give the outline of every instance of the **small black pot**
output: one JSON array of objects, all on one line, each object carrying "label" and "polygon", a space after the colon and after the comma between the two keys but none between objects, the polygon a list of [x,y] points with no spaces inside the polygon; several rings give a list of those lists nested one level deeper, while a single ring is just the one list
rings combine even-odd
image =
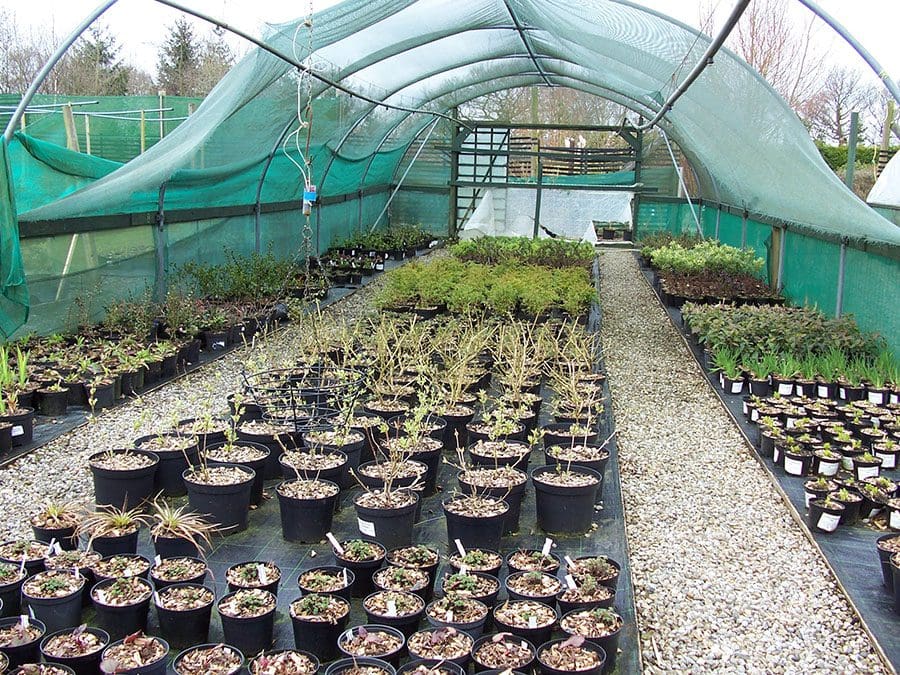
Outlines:
[{"label": "small black pot", "polygon": [[33,440],[34,416],[34,410],[30,408],[23,408],[21,413],[0,417],[0,421],[6,422],[12,425],[10,433],[13,447],[18,447],[30,445]]},{"label": "small black pot", "polygon": [[496,629],[500,632],[507,632],[526,639],[532,644],[542,645],[549,640],[552,634],[554,626],[557,624],[559,617],[558,611],[553,607],[549,608],[557,615],[555,619],[550,625],[535,628],[521,627],[506,623],[497,616],[497,606],[492,613]]},{"label": "small black pot", "polygon": [[[429,669],[434,669],[438,668],[433,660],[414,659],[401,666],[397,671],[397,675],[409,675],[422,665]],[[467,675],[467,669],[452,661],[445,661],[440,664],[439,669],[446,672],[450,675]]]},{"label": "small black pot", "polygon": [[173,557],[197,557],[203,554],[190,540],[180,537],[151,536],[156,554],[163,559]]},{"label": "small black pot", "polygon": [[79,540],[75,533],[75,526],[60,528],[45,528],[32,525],[32,529],[35,540],[48,543],[55,540],[63,550],[74,550],[78,548]]},{"label": "small black pot", "polygon": [[[595,652],[599,658],[600,662],[595,668],[577,671],[578,675],[602,675],[606,666],[607,655],[604,649],[595,643],[586,640],[581,647]],[[543,663],[540,659],[541,651],[555,644],[563,642],[569,638],[562,638],[542,644],[538,651],[536,659],[541,675],[572,675],[573,671],[556,669]]]},{"label": "small black pot", "polygon": [[381,550],[382,556],[375,560],[355,561],[340,557],[338,553],[334,552],[335,559],[338,566],[346,568],[354,573],[355,578],[351,586],[351,596],[355,598],[361,598],[366,596],[372,592],[374,588],[374,584],[372,580],[373,575],[383,564],[385,560],[386,550],[384,546],[377,542],[373,542]]},{"label": "small black pot", "polygon": [[63,635],[72,633],[72,628],[62,630],[45,636],[40,643],[40,649],[44,659],[48,663],[60,664],[69,667],[77,675],[96,675],[100,670],[100,666],[102,651],[110,643],[110,636],[103,630],[91,627],[86,627],[83,632],[92,634],[100,639],[101,645],[96,652],[76,657],[61,657],[48,654],[45,649],[50,640],[57,635]]},{"label": "small black pot", "polygon": [[420,495],[412,491],[413,499],[412,503],[398,508],[386,509],[372,508],[355,504],[357,515],[357,521],[360,533],[363,539],[380,543],[384,548],[389,549],[412,545],[412,531]]},{"label": "small black pot", "polygon": [[[180,611],[165,608],[155,601],[156,611],[160,633],[172,644],[176,646],[187,646],[205,643],[208,639],[211,620],[212,607],[215,602],[214,598],[204,607]],[[204,588],[201,584],[192,583],[171,584],[171,587]]]},{"label": "small black pot", "polygon": [[[606,654],[606,661],[604,666],[602,672],[611,672],[615,670],[616,658],[622,628],[620,625],[619,629],[608,635],[600,637],[587,637],[586,641],[594,644],[602,648]],[[571,634],[563,629],[569,636]],[[561,620],[565,619],[564,615]]]},{"label": "small black pot", "polygon": [[[133,450],[115,450],[115,454],[128,453],[134,453],[149,457],[154,461],[151,465],[132,470],[116,471],[90,465],[93,478],[95,497],[95,502],[98,506],[109,505],[120,509],[137,507],[143,502],[151,498],[154,493],[155,476],[160,460],[155,453]],[[106,453],[101,452],[92,455],[88,462]]]},{"label": "small black pot", "polygon": [[[485,605],[486,609],[485,615],[479,620],[469,622],[449,621],[436,618],[429,613],[426,606],[425,618],[430,625],[437,628],[448,627],[467,634],[471,637],[476,640],[482,636],[487,622],[490,617],[491,608]],[[485,604],[478,600],[479,604]]]},{"label": "small black pot", "polygon": [[333,660],[338,655],[337,642],[338,638],[348,625],[350,614],[350,601],[342,598],[346,603],[347,612],[334,624],[324,621],[311,621],[296,617],[291,612],[291,617],[295,646],[298,650],[308,652],[316,656],[321,663]]},{"label": "small black pot", "polygon": [[325,671],[324,675],[341,675],[347,671],[359,667],[373,667],[382,669],[385,675],[396,675],[396,668],[390,663],[381,659],[366,657],[355,657],[353,658],[342,658],[335,661],[329,665]]},{"label": "small black pot", "polygon": [[68,399],[69,395],[68,390],[64,388],[62,391],[42,390],[38,390],[37,395],[37,410],[39,414],[51,417],[59,417],[65,415],[68,404]]},{"label": "small black pot", "polygon": [[494,550],[499,550],[501,540],[505,526],[509,509],[508,503],[502,502],[506,507],[502,513],[484,517],[471,516],[456,514],[448,511],[446,506],[449,500],[445,500],[442,506],[446,520],[448,545],[452,546],[456,540],[460,541],[465,549],[478,548]]},{"label": "small black pot", "polygon": [[[268,447],[248,441],[235,441],[234,446],[243,447],[251,446],[256,448],[260,451],[265,451],[265,456],[255,460],[243,461],[237,463],[248,468],[252,469],[255,473],[251,491],[251,505],[258,506],[262,503],[264,485],[265,469],[269,462],[269,458],[271,451]],[[208,461],[210,467],[225,464],[225,462],[221,462],[210,458]],[[209,444],[206,449],[209,452],[225,444]]]},{"label": "small black pot", "polygon": [[115,580],[105,580],[97,583],[92,590],[92,596],[95,612],[95,623],[108,633],[112,639],[122,639],[131,634],[138,631],[146,632],[147,628],[150,601],[152,597],[152,587],[148,582],[151,592],[146,598],[135,604],[123,606],[107,605],[97,600],[95,593],[98,590],[115,583]]},{"label": "small black pot", "polygon": [[[363,609],[366,615],[367,623],[389,626],[402,632],[404,637],[408,639],[411,635],[417,631],[425,612],[425,604],[423,600],[420,609],[414,613],[400,616],[394,616],[380,615],[370,612],[365,606],[365,598],[363,604]],[[377,591],[367,597],[383,591]],[[412,592],[407,595],[415,595]],[[414,596],[420,599],[419,596]]]},{"label": "small black pot", "polygon": [[[202,585],[204,582],[208,573],[208,567],[205,567],[202,573],[192,578],[186,579],[179,581],[167,581],[156,578],[153,574],[153,567],[151,567],[148,577],[157,591],[161,590],[166,587],[178,584]],[[176,556],[190,559],[196,562],[200,562],[206,565],[205,561],[199,557],[187,556]]]},{"label": "small black pot", "polygon": [[[40,632],[40,636],[33,641],[25,644],[14,646],[0,646],[0,652],[4,653],[9,661],[9,668],[12,669],[27,663],[37,663],[40,659],[40,643],[47,632],[46,626],[40,620],[34,619],[30,619],[30,625],[36,627]],[[17,616],[0,619],[0,628],[6,628],[20,623],[21,618]]]},{"label": "small black pot", "polygon": [[0,585],[0,614],[0,618],[7,617],[17,617],[20,615],[21,595],[21,587],[27,577],[27,574],[20,579],[11,583]]},{"label": "small black pot", "polygon": [[835,531],[840,523],[840,519],[845,509],[843,505],[837,505],[834,507],[825,507],[825,501],[814,500],[810,502],[807,517],[807,524],[811,531],[828,534]]},{"label": "small black pot", "polygon": [[[505,669],[501,670],[491,670],[488,665],[478,661],[477,656],[478,651],[481,646],[494,640],[497,635],[486,635],[477,639],[473,647],[471,654],[474,667],[476,673],[492,672],[498,675],[502,672],[509,672]],[[515,637],[507,636],[504,640],[504,642],[522,645],[531,651],[531,658],[527,663],[517,666],[515,672],[526,673],[531,673],[536,650],[533,644],[526,639],[519,636]]]},{"label": "small black pot", "polygon": [[[415,651],[407,645],[408,652],[412,659],[420,659],[433,664],[442,663],[454,663],[467,670],[468,664],[471,659],[471,649],[474,644],[473,638],[471,644],[465,654],[456,657],[452,657],[446,660],[439,658],[426,656]],[[418,632],[421,634],[432,635],[441,629],[436,628],[429,628]],[[461,633],[460,636],[468,636],[464,633]]]},{"label": "small black pot", "polygon": [[[281,571],[278,567],[278,574],[276,578],[264,585],[258,586],[252,586],[252,588],[258,588],[266,591],[276,596],[278,595],[278,590],[281,578]],[[226,581],[230,571],[235,568],[250,563],[257,563],[261,564],[261,561],[243,561],[230,566],[226,571]],[[243,588],[247,588],[250,586],[242,586],[235,584],[230,581],[227,581],[228,592],[232,593]]]},{"label": "small black pot", "polygon": [[884,585],[891,591],[893,591],[893,580],[890,561],[892,556],[891,551],[882,550],[877,544],[899,536],[895,531],[881,536],[876,540],[876,546],[882,571]]},{"label": "small black pot", "polygon": [[66,596],[50,598],[40,598],[28,596],[23,587],[22,594],[22,599],[28,606],[32,616],[42,622],[47,632],[55,632],[80,625],[82,610],[82,590],[86,579],[80,576],[82,583],[76,590]]},{"label": "small black pot", "polygon": [[[273,641],[274,624],[276,609],[274,605],[271,610],[260,616],[245,618],[230,617],[220,612],[219,613],[222,624],[224,639],[229,645],[233,645],[244,653],[256,654],[271,648]],[[219,600],[217,607],[228,598],[235,593],[230,593]]]},{"label": "small black pot", "polygon": [[[406,640],[404,634],[398,629],[388,626],[380,624],[367,624],[360,627],[366,629],[370,633],[374,631],[389,633],[398,638],[402,641],[400,646],[393,652],[379,656],[378,658],[389,663],[396,668],[399,664],[400,655],[405,652],[406,644]],[[354,656],[345,651],[343,647],[343,635],[338,639],[337,646],[341,653],[348,657]],[[355,637],[359,630],[360,626],[349,628],[344,634],[352,633]],[[356,657],[356,661],[361,661],[363,657]]]},{"label": "small black pot", "polygon": [[[552,607],[556,607],[556,599],[558,594],[561,589],[558,589],[544,595],[527,595],[513,589],[509,585],[510,581],[513,581],[522,577],[530,572],[515,572],[509,574],[506,578],[503,583],[508,596],[509,600],[526,600],[538,602]],[[548,577],[553,576],[551,573],[546,573]]]},{"label": "small black pot", "polygon": [[239,675],[245,672],[244,666],[246,659],[242,651],[230,644],[216,643],[207,643],[203,644],[196,644],[189,646],[178,654],[173,661],[172,668],[176,675],[182,675],[182,671],[180,667],[182,659],[188,654],[198,649],[220,647],[226,647],[236,656],[240,658],[240,664],[235,669],[228,671],[227,675]]},{"label": "small black pot", "polygon": [[[353,597],[351,593],[355,579],[355,575],[353,571],[347,567],[335,566],[320,566],[301,571],[298,575],[298,586],[302,596],[316,593],[336,596],[344,599],[349,603]],[[312,571],[319,571],[337,573],[346,573],[347,585],[339,590],[324,592],[314,591],[301,585],[300,578],[305,574]]]},{"label": "small black pot", "polygon": [[121,536],[95,536],[91,542],[91,549],[103,557],[107,557],[120,554],[136,554],[140,528],[134,531]]},{"label": "small black pot", "polygon": [[[167,667],[169,651],[169,645],[164,639],[154,636],[165,648],[164,654],[156,661],[137,668],[127,669],[121,669],[116,671],[116,675],[165,675],[167,671]],[[103,652],[101,659],[106,659],[108,651],[122,643],[122,639],[109,645]]]},{"label": "small black pot", "polygon": [[[208,515],[211,522],[217,523],[230,534],[246,530],[248,523],[251,494],[255,472],[247,467],[241,467],[248,477],[240,483],[229,485],[208,485],[194,482],[188,479],[191,469],[184,470],[183,477],[187,487],[188,501],[193,511]],[[219,466],[239,466],[234,464]]]},{"label": "small black pot", "polygon": [[[159,457],[159,464],[155,476],[154,488],[157,493],[162,492],[163,496],[170,497],[182,496],[186,494],[185,482],[182,477],[185,470],[190,466],[198,463],[199,448],[197,444],[193,444],[184,451],[151,451]],[[157,435],[146,435],[135,439],[134,444],[138,449],[142,443],[153,439]],[[170,433],[163,436],[183,436],[182,434]]]},{"label": "small black pot", "polygon": [[[283,538],[288,541],[298,541],[304,543],[315,543],[322,540],[331,529],[334,514],[340,494],[339,488],[336,484],[329,481],[322,481],[337,490],[334,494],[314,499],[297,499],[284,495],[279,489],[275,488],[279,503]],[[279,487],[286,484],[292,481],[284,481]]]},{"label": "small black pot", "polygon": [[563,487],[550,485],[534,479],[543,473],[554,472],[557,467],[551,465],[543,467],[536,467],[531,472],[532,484],[534,485],[538,526],[546,532],[553,533],[578,534],[588,531],[591,525],[597,493],[601,483],[601,476],[594,470],[582,467],[571,467],[573,472],[591,475],[598,480],[593,485],[574,487]]}]

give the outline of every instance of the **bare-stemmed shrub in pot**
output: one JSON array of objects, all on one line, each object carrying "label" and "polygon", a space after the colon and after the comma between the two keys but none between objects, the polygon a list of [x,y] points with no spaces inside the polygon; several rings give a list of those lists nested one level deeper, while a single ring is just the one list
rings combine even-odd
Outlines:
[{"label": "bare-stemmed shrub in pot", "polygon": [[253,470],[238,464],[222,464],[215,466],[208,466],[202,457],[199,465],[185,470],[183,476],[187,489],[188,503],[195,512],[207,515],[209,522],[218,524],[222,531],[232,534],[247,529],[253,482],[256,474]]},{"label": "bare-stemmed shrub in pot", "polygon": [[340,491],[339,486],[333,482],[320,479],[308,479],[298,478],[280,483],[276,489],[279,502],[283,538],[288,541],[297,541],[307,543],[314,543],[323,539],[325,534],[330,531]]}]

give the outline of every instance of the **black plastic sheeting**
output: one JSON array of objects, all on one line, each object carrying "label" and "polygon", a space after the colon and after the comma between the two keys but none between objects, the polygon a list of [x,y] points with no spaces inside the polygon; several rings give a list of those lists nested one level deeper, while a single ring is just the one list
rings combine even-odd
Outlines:
[{"label": "black plastic sheeting", "polygon": [[[875,541],[886,532],[861,525],[841,526],[831,534],[813,532],[812,535],[871,632],[895,670],[900,669],[900,615],[894,611],[893,595],[883,583],[883,578]],[[686,335],[680,310],[675,307],[666,306],[660,301],[673,324],[682,334],[693,355],[703,370],[710,385],[726,407],[734,420],[750,443],[757,458],[788,496],[793,509],[804,522],[806,513],[804,483],[806,479],[789,475],[775,467],[772,458],[761,457],[757,450],[758,432],[755,424],[748,421],[743,414],[743,396],[726,394],[718,384],[718,377],[703,369],[704,360],[700,347]],[[651,288],[658,294],[653,282],[653,272],[642,265],[641,269]],[[897,479],[897,469],[890,473]]]}]

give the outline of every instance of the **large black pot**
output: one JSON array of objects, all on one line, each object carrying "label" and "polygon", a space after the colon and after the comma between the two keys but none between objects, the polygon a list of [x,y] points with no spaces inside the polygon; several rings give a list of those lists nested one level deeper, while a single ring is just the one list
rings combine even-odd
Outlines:
[{"label": "large black pot", "polygon": [[593,485],[571,487],[567,486],[553,486],[535,479],[542,474],[556,472],[556,466],[549,465],[542,467],[535,467],[531,472],[532,483],[535,488],[537,519],[538,526],[546,532],[572,534],[585,532],[590,529],[596,500],[596,494],[600,487],[601,477],[596,471],[583,467],[570,467],[570,471],[591,476],[597,480]]},{"label": "large black pot", "polygon": [[[247,467],[241,467],[247,478],[239,483],[228,485],[211,485],[195,482],[189,479],[190,469],[184,471],[183,477],[187,487],[188,501],[193,511],[207,516],[210,522],[216,523],[229,534],[246,530],[248,523],[251,495],[255,472]],[[238,467],[234,464],[227,465],[220,465]]]},{"label": "large black pot", "polygon": [[98,589],[102,589],[113,584],[117,580],[105,580],[97,583],[92,590],[92,596],[95,612],[95,623],[109,634],[112,639],[118,640],[138,631],[146,632],[147,628],[150,601],[152,597],[152,586],[147,582],[150,592],[145,599],[133,604],[121,606],[108,605],[98,600],[96,593]]},{"label": "large black pot", "polygon": [[325,534],[330,531],[339,496],[339,486],[329,481],[319,481],[334,490],[334,494],[312,499],[300,499],[288,496],[282,493],[281,488],[293,481],[284,481],[276,490],[279,502],[283,538],[288,541],[298,541],[304,543],[315,543],[325,538]]},{"label": "large black pot", "polygon": [[60,664],[71,668],[76,675],[96,675],[100,670],[100,666],[102,651],[110,643],[110,636],[104,631],[98,628],[86,627],[83,631],[97,637],[100,641],[100,646],[95,652],[75,657],[55,656],[47,653],[46,648],[49,642],[58,635],[67,635],[72,633],[72,629],[65,629],[45,636],[40,643],[40,649],[44,659],[48,663]]},{"label": "large black pot", "polygon": [[160,460],[155,453],[133,450],[113,450],[115,454],[132,453],[149,457],[152,461],[151,465],[130,470],[118,471],[97,467],[90,463],[107,452],[94,453],[89,459],[94,484],[95,502],[98,506],[107,505],[121,509],[134,508],[151,498],[154,493],[155,476]]},{"label": "large black pot", "polygon": [[[40,620],[34,619],[30,619],[30,625],[36,628],[40,631],[40,635],[30,642],[24,644],[13,646],[0,646],[0,652],[4,653],[9,661],[9,668],[13,669],[25,663],[37,663],[40,658],[40,643],[47,632],[46,626]],[[19,623],[23,620],[19,616],[0,619],[0,628],[6,628]]]},{"label": "large black pot", "polygon": [[[174,450],[166,451],[152,450],[159,458],[159,464],[155,476],[154,488],[157,493],[162,492],[163,496],[170,497],[182,496],[186,494],[185,484],[182,478],[183,472],[191,465],[196,465],[198,461],[199,448],[197,444],[193,443],[183,451]],[[141,444],[154,439],[158,435],[145,435],[134,440],[135,448],[140,448]],[[172,433],[160,435],[182,437],[184,434]]]},{"label": "large black pot", "polygon": [[459,540],[465,549],[479,548],[493,550],[499,550],[502,537],[509,511],[509,504],[501,500],[506,508],[499,514],[487,516],[472,516],[453,513],[447,509],[448,499],[442,505],[446,520],[448,545],[453,546],[455,541]]},{"label": "large black pot", "polygon": [[[215,594],[209,603],[201,607],[180,611],[166,608],[155,602],[156,611],[160,633],[172,644],[178,646],[187,646],[205,643],[208,639],[211,620],[212,607],[215,602]],[[183,583],[169,585],[167,588],[189,588],[204,589],[203,585],[192,583]]]},{"label": "large black pot", "polygon": [[[233,446],[242,447],[251,447],[255,448],[260,452],[264,452],[264,455],[257,459],[235,462],[236,463],[254,470],[255,474],[251,492],[251,505],[258,506],[262,503],[264,484],[265,469],[269,461],[270,449],[264,445],[253,443],[249,441],[236,441]],[[225,445],[225,443],[215,443],[207,446],[207,453],[212,453],[217,449]],[[229,463],[230,462],[220,461],[212,458],[208,458],[209,466],[215,466]]]},{"label": "large black pot", "polygon": [[358,518],[357,523],[363,539],[380,543],[387,549],[397,548],[412,545],[412,533],[419,497],[417,493],[411,492],[413,499],[412,503],[398,508],[386,509],[372,508],[355,504]]},{"label": "large black pot", "polygon": [[457,478],[461,491],[465,494],[476,494],[505,500],[509,506],[504,522],[503,535],[509,535],[519,531],[521,508],[527,485],[527,474],[521,473],[522,482],[509,487],[478,487],[464,481],[462,472],[458,472]]}]

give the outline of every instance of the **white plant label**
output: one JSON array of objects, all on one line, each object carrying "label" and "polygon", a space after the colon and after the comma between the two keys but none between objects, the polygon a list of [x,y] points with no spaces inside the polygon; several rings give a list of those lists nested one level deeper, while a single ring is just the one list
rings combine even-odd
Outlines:
[{"label": "white plant label", "polygon": [[445,621],[451,624],[454,620],[454,615],[452,611],[453,610],[448,610],[445,615]]},{"label": "white plant label", "polygon": [[871,519],[877,516],[881,509],[879,508],[875,508],[870,510],[868,517],[868,519]]},{"label": "white plant label", "polygon": [[724,389],[724,376],[721,372],[719,375],[719,383],[720,387]]},{"label": "white plant label", "polygon": [[215,341],[213,344],[213,349],[221,349],[225,347],[225,342],[226,341],[223,340],[219,341]]},{"label": "white plant label", "polygon": [[841,399],[846,399],[847,395],[846,394],[846,389],[842,387],[838,390],[840,400]]},{"label": "white plant label", "polygon": [[26,561],[24,557],[23,558],[20,565],[20,574],[23,574],[25,571],[25,565]]},{"label": "white plant label", "polygon": [[884,400],[884,392],[874,392],[870,391],[868,394],[868,402],[879,405],[883,404]]},{"label": "white plant label", "polygon": [[58,555],[62,553],[62,548],[59,543],[54,541],[50,547],[50,555]]},{"label": "white plant label", "polygon": [[817,523],[817,527],[822,530],[828,532],[833,532],[837,528],[840,521],[840,517],[841,516],[827,513],[822,513]]},{"label": "white plant label", "polygon": [[158,566],[160,566],[162,562],[161,556],[160,555],[156,555],[154,561],[155,559],[155,564]]},{"label": "white plant label", "polygon": [[33,607],[29,607],[29,612],[28,612],[31,619],[36,619]]},{"label": "white plant label", "polygon": [[23,629],[28,629],[30,625],[29,615],[24,614],[20,616],[20,623]]},{"label": "white plant label", "polygon": [[882,468],[888,469],[892,469],[896,468],[896,454],[876,453],[876,456],[882,460]]},{"label": "white plant label", "polygon": [[786,420],[786,428],[789,429],[793,429],[795,426],[796,422],[796,418],[790,417],[789,416]]},{"label": "white plant label", "polygon": [[133,574],[132,570],[128,569],[126,569],[123,574],[123,575],[125,578],[129,578],[133,576]]},{"label": "white plant label", "polygon": [[785,472],[791,475],[798,476],[802,475],[803,471],[803,462],[799,460],[792,459],[788,457],[785,457]]},{"label": "white plant label", "polygon": [[853,466],[851,457],[847,456],[842,456],[841,463],[841,467],[848,471],[853,471]]},{"label": "white plant label", "polygon": [[570,574],[565,576],[565,580],[567,585],[569,589],[573,590],[577,589],[577,585],[573,576]]},{"label": "white plant label", "polygon": [[387,617],[396,617],[398,613],[396,603],[394,600],[388,600],[386,604],[387,606]]},{"label": "white plant label", "polygon": [[773,460],[776,464],[780,461],[781,454],[780,450],[778,446],[774,446],[773,453]]},{"label": "white plant label", "polygon": [[857,469],[858,473],[858,476],[860,480],[867,478],[876,477],[879,475],[879,466],[874,466],[870,467],[860,467]]},{"label": "white plant label", "polygon": [[575,564],[571,557],[567,555],[563,558],[569,567],[574,566]]},{"label": "white plant label", "polygon": [[158,592],[154,592],[154,600],[156,605],[161,606],[161,602],[160,597]]},{"label": "white plant label", "polygon": [[819,385],[817,388],[817,396],[820,398],[828,398],[829,392],[827,386]]},{"label": "white plant label", "polygon": [[344,555],[344,549],[331,532],[327,532],[325,536],[335,551],[339,554]]},{"label": "white plant label", "polygon": [[347,568],[342,568],[343,579],[343,583],[345,587],[349,586],[349,582]]},{"label": "white plant label", "polygon": [[889,520],[889,526],[893,529],[900,529],[900,510],[895,509],[891,512]]},{"label": "white plant label", "polygon": [[546,538],[544,544],[542,548],[542,553],[545,557],[549,555],[553,545],[553,540],[549,538]]},{"label": "white plant label", "polygon": [[536,617],[532,615],[532,616],[529,617],[528,622],[528,627],[531,629],[536,629],[538,626]]},{"label": "white plant label", "polygon": [[810,504],[810,503],[815,497],[815,495],[809,492],[805,492],[805,504],[806,508],[809,508]]},{"label": "white plant label", "polygon": [[80,572],[77,566],[72,568],[73,574],[76,578],[80,577]]},{"label": "white plant label", "polygon": [[824,462],[820,461],[819,468],[819,474],[826,476],[834,476],[837,474],[839,466],[839,462]]},{"label": "white plant label", "polygon": [[464,557],[466,556],[466,552],[460,539],[455,539],[454,542],[458,551],[460,555]]},{"label": "white plant label", "polygon": [[463,565],[460,565],[459,570],[459,574],[464,575],[464,576],[468,574],[468,570],[467,566]]},{"label": "white plant label", "polygon": [[751,421],[756,422],[759,420],[760,415],[758,409],[754,409],[751,411],[750,418],[751,416]]},{"label": "white plant label", "polygon": [[368,536],[375,537],[376,535],[375,524],[372,522],[366,521],[358,517],[358,528],[361,533]]},{"label": "white plant label", "polygon": [[731,387],[731,394],[738,394],[742,392],[744,385],[743,381],[738,381],[732,382]]},{"label": "white plant label", "polygon": [[778,393],[783,396],[787,396],[792,394],[794,387],[793,383],[780,383],[778,386]]},{"label": "white plant label", "polygon": [[11,434],[12,437],[15,437],[24,435],[24,429],[22,425],[17,425],[12,427]]},{"label": "white plant label", "polygon": [[260,581],[263,585],[267,585],[269,583],[267,569],[263,564],[257,564],[257,569],[258,577]]}]

